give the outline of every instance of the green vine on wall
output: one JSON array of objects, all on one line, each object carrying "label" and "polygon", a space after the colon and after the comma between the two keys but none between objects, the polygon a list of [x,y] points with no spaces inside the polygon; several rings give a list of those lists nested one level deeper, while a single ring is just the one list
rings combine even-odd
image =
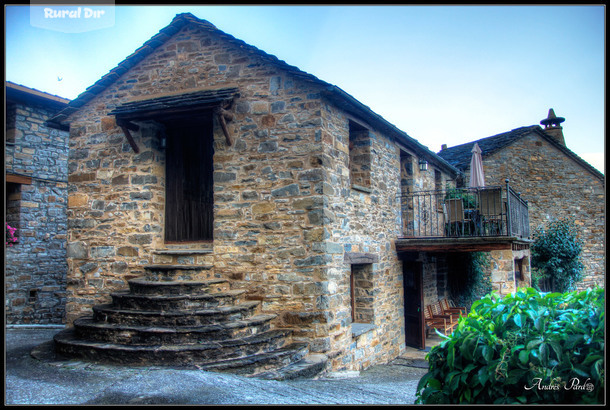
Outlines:
[{"label": "green vine on wall", "polygon": [[450,296],[454,302],[460,306],[465,306],[469,307],[473,302],[492,292],[491,279],[491,262],[489,253],[485,252],[466,252],[449,254],[448,259],[448,266],[451,268],[448,276],[448,287]]}]

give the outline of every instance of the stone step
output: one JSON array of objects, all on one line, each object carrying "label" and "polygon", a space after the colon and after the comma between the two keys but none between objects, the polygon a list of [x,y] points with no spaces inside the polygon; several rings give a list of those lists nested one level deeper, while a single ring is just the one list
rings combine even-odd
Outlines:
[{"label": "stone step", "polygon": [[226,360],[197,366],[202,370],[221,372],[227,372],[241,375],[254,376],[268,372],[273,369],[285,367],[293,363],[300,362],[309,352],[308,343],[302,342],[295,342],[278,349],[267,353],[263,353],[241,358]]},{"label": "stone step", "polygon": [[193,265],[171,264],[159,264],[157,265],[150,265],[144,266],[145,272],[145,280],[157,281],[195,280],[210,279],[213,274],[213,265]]},{"label": "stone step", "polygon": [[95,321],[90,317],[85,317],[75,320],[74,327],[76,337],[93,341],[104,341],[118,344],[135,345],[157,345],[184,344],[244,338],[269,331],[271,327],[270,322],[277,316],[272,314],[261,314],[243,320],[198,327],[188,327],[172,328],[152,326],[121,325]]},{"label": "stone step", "polygon": [[[265,357],[270,356],[270,352],[283,352],[289,331],[285,330],[275,330],[246,338],[197,344],[173,345],[137,346],[95,341],[78,338],[72,328],[54,335],[57,353],[65,356],[78,357],[82,359],[116,364],[145,365],[195,366],[200,367],[209,365],[226,366],[227,361],[244,360],[259,356]],[[289,359],[290,352],[286,352],[281,355]]]},{"label": "stone step", "polygon": [[204,309],[237,304],[242,301],[242,296],[247,292],[244,290],[227,290],[229,291],[208,294],[160,295],[151,295],[133,294],[127,291],[117,292],[111,294],[113,304],[117,309],[138,310],[161,310],[166,311]]},{"label": "stone step", "polygon": [[260,301],[247,301],[234,306],[220,306],[215,308],[196,310],[183,311],[139,310],[119,309],[110,304],[93,306],[94,320],[104,322],[129,325],[170,327],[186,326],[191,327],[202,326],[226,322],[236,320],[242,320],[255,314],[257,309],[260,305]]},{"label": "stone step", "polygon": [[311,378],[325,371],[328,363],[328,357],[323,354],[309,354],[297,362],[292,363],[284,367],[264,372],[256,375],[257,378],[272,380],[291,380],[305,378]]},{"label": "stone step", "polygon": [[142,295],[173,295],[196,294],[222,292],[230,290],[230,283],[224,279],[196,280],[185,280],[161,281],[149,280],[143,277],[128,280],[129,287],[132,293]]}]

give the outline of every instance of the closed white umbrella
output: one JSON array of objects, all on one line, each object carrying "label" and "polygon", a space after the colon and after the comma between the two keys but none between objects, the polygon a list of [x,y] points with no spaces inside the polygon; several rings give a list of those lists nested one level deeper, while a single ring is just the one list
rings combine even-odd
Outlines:
[{"label": "closed white umbrella", "polygon": [[481,154],[481,149],[476,142],[472,150],[472,156],[470,166],[470,187],[484,187],[485,185],[483,167],[482,159]]}]

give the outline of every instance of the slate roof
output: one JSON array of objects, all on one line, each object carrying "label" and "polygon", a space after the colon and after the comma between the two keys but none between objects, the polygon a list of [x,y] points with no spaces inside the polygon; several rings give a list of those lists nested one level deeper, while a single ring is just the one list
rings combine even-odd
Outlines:
[{"label": "slate roof", "polygon": [[67,106],[70,100],[56,95],[51,94],[18,84],[8,81],[5,82],[6,100],[33,101],[47,105],[58,110]]},{"label": "slate roof", "polygon": [[108,87],[129,70],[153,52],[188,24],[193,24],[202,29],[214,32],[228,41],[238,46],[246,52],[256,54],[267,62],[303,80],[315,83],[323,87],[323,95],[345,110],[362,118],[375,128],[386,133],[399,141],[407,148],[413,149],[420,156],[449,174],[455,175],[460,174],[458,170],[419,142],[387,121],[350,95],[338,87],[323,81],[312,75],[305,72],[294,66],[288,64],[282,60],[217,29],[214,25],[207,21],[196,17],[190,13],[183,13],[176,16],[169,25],[164,28],[99,80],[70,102],[68,106],[49,121],[49,125],[59,127],[69,123],[68,117]]},{"label": "slate roof", "polygon": [[238,93],[238,89],[234,87],[211,90],[206,90],[189,93],[185,93],[129,102],[121,105],[108,114],[126,119],[132,118],[139,118],[147,113],[167,110],[171,110],[174,112],[188,110],[194,108],[199,108],[212,107],[223,101],[229,101]]},{"label": "slate roof", "polygon": [[500,134],[470,142],[442,150],[437,154],[462,172],[469,168],[472,155],[472,148],[476,142],[481,149],[483,159],[492,155],[502,149],[522,138],[533,133],[538,135],[561,151],[567,156],[576,162],[603,181],[605,181],[604,175],[565,146],[558,143],[551,137],[538,125],[532,125],[518,128]]}]

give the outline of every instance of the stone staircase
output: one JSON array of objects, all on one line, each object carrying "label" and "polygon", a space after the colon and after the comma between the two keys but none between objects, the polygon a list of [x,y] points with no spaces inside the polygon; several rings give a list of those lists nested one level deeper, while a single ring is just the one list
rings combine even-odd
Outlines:
[{"label": "stone staircase", "polygon": [[214,278],[211,265],[158,264],[146,266],[144,275],[127,281],[130,289],[111,294],[113,303],[93,307],[93,316],[76,319],[73,327],[57,334],[54,339],[56,351],[59,355],[124,365],[158,365],[195,367],[202,370],[226,372],[272,379],[286,379],[300,377],[311,377],[325,369],[327,356],[310,354],[308,344],[304,342],[292,341],[292,331],[287,329],[273,329],[271,323],[276,315],[260,313],[260,301],[249,301],[245,299],[246,290],[231,289],[228,280]]}]

